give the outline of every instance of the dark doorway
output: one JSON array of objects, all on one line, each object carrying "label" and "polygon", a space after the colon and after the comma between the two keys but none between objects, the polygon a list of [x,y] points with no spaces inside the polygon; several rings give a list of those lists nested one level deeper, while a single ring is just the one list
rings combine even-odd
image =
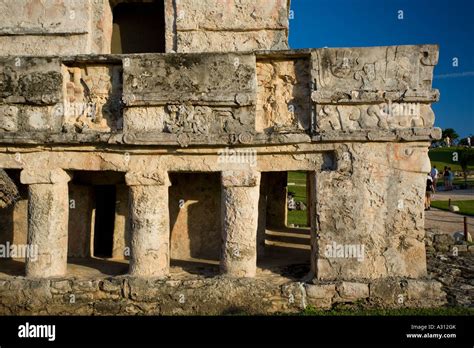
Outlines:
[{"label": "dark doorway", "polygon": [[116,189],[115,185],[99,185],[94,187],[95,191],[95,201],[96,207],[95,211],[94,234],[94,256],[108,258],[112,257],[113,242],[113,238],[115,218]]},{"label": "dark doorway", "polygon": [[311,235],[310,229],[307,227],[308,205],[310,193],[307,188],[307,172],[263,172],[261,177],[259,207],[259,215],[257,235],[257,266],[262,269],[266,269],[295,280],[300,279],[310,271]]},{"label": "dark doorway", "polygon": [[124,3],[120,3],[113,7],[113,29],[111,53],[115,54],[138,53],[161,53],[165,52],[165,31],[164,0],[156,1],[144,3],[140,2]]}]

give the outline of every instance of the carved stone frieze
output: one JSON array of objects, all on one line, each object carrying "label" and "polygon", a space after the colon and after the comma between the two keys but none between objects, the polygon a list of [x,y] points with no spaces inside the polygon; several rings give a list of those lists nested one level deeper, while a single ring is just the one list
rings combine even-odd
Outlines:
[{"label": "carved stone frieze", "polygon": [[353,105],[318,105],[316,119],[318,131],[323,132],[329,130],[335,130],[350,131],[364,129],[379,129],[383,130],[404,128],[421,127],[429,128],[433,126],[434,120],[434,114],[430,106],[426,104],[408,103],[385,103],[383,104]]}]

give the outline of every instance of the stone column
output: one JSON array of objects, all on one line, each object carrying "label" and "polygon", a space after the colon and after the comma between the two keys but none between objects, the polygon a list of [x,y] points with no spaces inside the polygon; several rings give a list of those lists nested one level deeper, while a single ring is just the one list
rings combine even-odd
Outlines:
[{"label": "stone column", "polygon": [[254,277],[256,273],[257,246],[256,241],[258,222],[258,218],[260,173],[255,171],[224,171],[222,174],[222,223],[223,243],[221,259],[221,271],[227,275],[239,277]]},{"label": "stone column", "polygon": [[168,195],[169,180],[167,173],[146,173],[128,172],[126,175],[126,183],[130,187],[129,206],[129,210],[131,226],[131,241],[130,245],[131,249],[129,273],[134,276],[143,277],[162,277],[168,275],[169,271],[169,249],[170,237]]},{"label": "stone column", "polygon": [[29,255],[26,259],[26,277],[53,277],[66,275],[67,265],[69,204],[68,183],[71,178],[63,169],[26,169],[21,172],[21,183],[29,185],[28,216],[28,243],[33,250],[37,247],[37,255]]}]

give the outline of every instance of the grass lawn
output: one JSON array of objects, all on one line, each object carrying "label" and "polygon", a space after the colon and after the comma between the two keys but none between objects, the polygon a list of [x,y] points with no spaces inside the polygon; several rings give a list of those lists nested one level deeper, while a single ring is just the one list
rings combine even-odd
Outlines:
[{"label": "grass lawn", "polygon": [[[288,191],[295,194],[294,201],[303,201],[308,208],[307,200],[306,183],[306,172],[288,172],[288,184],[292,183],[295,185],[288,185]],[[288,211],[287,225],[293,224],[302,227],[307,227],[307,211]]]},{"label": "grass lawn", "polygon": [[300,211],[295,210],[291,211],[288,211],[287,224],[289,227],[292,223],[293,225],[297,225],[300,227],[309,227],[307,224],[307,211]]},{"label": "grass lawn", "polygon": [[[464,178],[462,178],[456,177],[453,182],[454,185],[464,185],[465,183]],[[472,178],[468,177],[467,181],[467,185],[470,186],[474,186],[474,178]],[[440,187],[444,186],[444,182],[442,178],[440,180],[439,178],[436,186],[438,187]]]},{"label": "grass lawn", "polygon": [[[458,206],[460,210],[459,213],[462,214],[467,215],[474,216],[474,200],[465,200],[463,201],[452,201],[451,204],[454,205]],[[445,210],[449,210],[448,205],[448,201],[432,201],[430,206],[440,209]]]},{"label": "grass lawn", "polygon": [[[451,167],[455,171],[462,171],[462,170],[458,162],[453,162],[453,153],[457,151],[458,149],[462,149],[462,147],[451,147],[447,148],[443,147],[441,148],[429,149],[429,155],[432,166],[436,165],[437,169],[441,172],[445,166]],[[468,166],[468,170],[474,170],[474,163]]]}]

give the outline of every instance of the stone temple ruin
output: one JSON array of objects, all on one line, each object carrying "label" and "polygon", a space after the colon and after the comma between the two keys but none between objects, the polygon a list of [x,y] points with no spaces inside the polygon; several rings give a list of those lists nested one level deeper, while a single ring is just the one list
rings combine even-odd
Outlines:
[{"label": "stone temple ruin", "polygon": [[[289,50],[288,46],[289,0],[221,0],[107,1],[0,0],[0,245],[32,247],[25,260],[11,255],[0,261],[0,314],[139,314],[222,313],[241,310],[251,313],[297,311],[308,305],[329,309],[334,303],[359,301],[391,307],[440,305],[446,300],[439,283],[427,277],[423,202],[430,140],[441,137],[430,104],[440,96],[432,87],[433,70],[438,60],[438,46],[431,45]],[[309,230],[286,227],[287,175],[289,171],[305,172],[307,180]]]}]

